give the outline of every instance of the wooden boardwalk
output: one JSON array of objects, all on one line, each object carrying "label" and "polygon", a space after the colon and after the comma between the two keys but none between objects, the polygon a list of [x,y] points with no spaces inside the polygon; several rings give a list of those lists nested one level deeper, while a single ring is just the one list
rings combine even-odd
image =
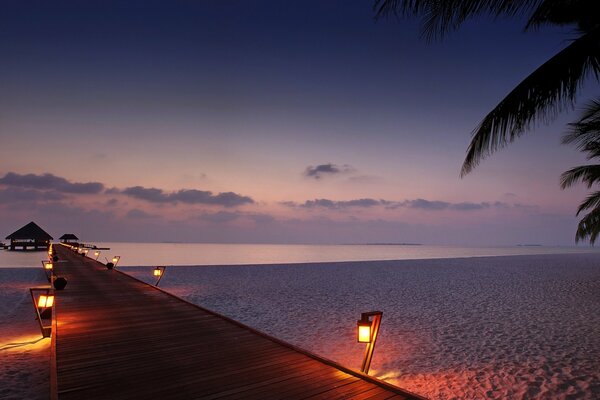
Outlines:
[{"label": "wooden boardwalk", "polygon": [[372,400],[421,398],[384,383],[320,358],[219,315],[191,304],[120,272],[107,270],[104,265],[76,254],[62,246],[55,244],[54,248],[61,261],[55,264],[56,274],[69,280],[66,289],[56,293],[55,323],[52,338],[51,398],[58,399],[355,399]]}]

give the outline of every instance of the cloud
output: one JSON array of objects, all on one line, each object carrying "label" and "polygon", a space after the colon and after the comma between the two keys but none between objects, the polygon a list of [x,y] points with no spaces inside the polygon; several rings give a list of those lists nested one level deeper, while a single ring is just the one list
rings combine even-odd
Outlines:
[{"label": "cloud", "polygon": [[[464,211],[464,212],[488,209],[493,207],[504,209],[511,207],[511,205],[503,202],[496,202],[492,203],[486,202],[481,202],[477,203],[471,202],[465,202],[453,203],[444,201],[432,200],[428,200],[420,198],[412,200],[396,201],[391,201],[382,199],[378,200],[370,198],[361,198],[352,200],[338,201],[327,199],[322,199],[308,200],[303,203],[299,203],[288,201],[280,202],[280,204],[289,207],[300,207],[308,209],[315,209],[319,208],[330,209],[363,208],[368,208],[382,206],[389,210],[404,208],[416,209],[433,211],[446,210]],[[524,209],[526,208],[516,203],[513,207]]]},{"label": "cloud", "polygon": [[0,204],[10,204],[19,203],[21,204],[28,203],[26,204],[62,200],[66,197],[60,193],[43,191],[32,189],[25,189],[17,187],[11,187],[4,189],[0,189]]},{"label": "cloud", "polygon": [[[219,193],[215,195],[211,192],[192,189],[184,189],[174,192],[166,192],[161,189],[153,188],[147,188],[140,186],[134,186],[121,190],[120,193],[134,198],[154,203],[172,203],[199,204],[220,205],[226,207],[233,207],[248,204],[253,204],[254,200],[248,196],[244,196],[231,192],[227,192]],[[111,193],[114,193],[114,189],[110,189]]]},{"label": "cloud", "polygon": [[478,210],[490,208],[490,203],[486,202],[477,203],[465,202],[460,202],[462,203],[458,203],[451,205],[451,209],[452,208],[456,210],[465,211]]},{"label": "cloud", "polygon": [[140,219],[155,218],[158,216],[150,214],[142,210],[138,209],[131,209],[126,213],[126,217],[129,218],[136,219]]},{"label": "cloud", "polygon": [[25,174],[23,175],[11,172],[8,172],[4,177],[0,178],[0,184],[5,186],[47,190],[52,190],[57,192],[79,194],[98,194],[104,190],[104,185],[98,182],[76,183],[71,182],[64,178],[48,173],[40,175],[32,174]]},{"label": "cloud", "polygon": [[361,198],[363,199],[358,199],[346,201],[335,201],[327,199],[322,199],[308,200],[298,206],[305,208],[315,208],[319,207],[331,209],[340,209],[354,207],[359,207],[366,208],[376,206],[381,204],[381,201],[369,198]]},{"label": "cloud", "polygon": [[431,210],[441,210],[446,209],[452,204],[447,202],[441,201],[431,201],[420,198],[413,200],[407,200],[401,203],[401,206],[418,209]]},{"label": "cloud", "polygon": [[308,166],[304,171],[303,175],[308,178],[313,178],[318,180],[325,176],[330,176],[339,174],[350,173],[356,170],[349,165],[345,165],[339,166],[335,164],[329,163],[315,166]]}]

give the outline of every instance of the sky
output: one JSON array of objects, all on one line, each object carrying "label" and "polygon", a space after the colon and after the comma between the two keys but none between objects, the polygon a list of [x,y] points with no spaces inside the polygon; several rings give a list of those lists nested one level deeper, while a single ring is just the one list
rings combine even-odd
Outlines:
[{"label": "sky", "polygon": [[[0,179],[0,230],[4,237],[33,219],[55,237],[71,231],[86,241],[157,241],[255,243],[408,243],[502,246],[520,244],[574,245],[577,206],[587,193],[584,187],[560,190],[560,173],[586,161],[574,148],[559,143],[568,122],[576,118],[577,110],[562,115],[551,124],[541,124],[521,139],[487,159],[464,179],[458,176],[471,133],[483,116],[529,73],[568,44],[573,34],[566,28],[522,32],[523,21],[477,18],[439,42],[428,43],[421,38],[418,19],[375,19],[371,1],[224,1],[112,1],[60,2],[5,0],[0,18]],[[581,105],[592,95],[589,86],[581,95]]]}]

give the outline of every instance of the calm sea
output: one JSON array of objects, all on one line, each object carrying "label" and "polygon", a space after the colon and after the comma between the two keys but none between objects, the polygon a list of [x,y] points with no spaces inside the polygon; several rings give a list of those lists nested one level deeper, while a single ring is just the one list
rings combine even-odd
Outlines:
[{"label": "calm sea", "polygon": [[[108,243],[96,242],[97,247],[109,247],[110,250],[102,250],[98,260],[102,261],[115,255],[122,256],[118,266],[188,265],[221,265],[298,263],[321,262],[413,259],[452,258],[487,256],[524,255],[598,252],[598,250],[590,247],[553,247],[533,246],[497,247],[465,247],[414,245],[287,245],[265,244],[208,244],[186,243]],[[13,267],[41,267],[41,260],[45,258],[45,252],[13,252],[0,250],[0,268]]]}]

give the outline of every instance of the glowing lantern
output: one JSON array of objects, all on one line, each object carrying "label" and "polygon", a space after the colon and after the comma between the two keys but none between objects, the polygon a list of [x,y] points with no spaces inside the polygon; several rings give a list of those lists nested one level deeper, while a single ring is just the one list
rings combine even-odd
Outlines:
[{"label": "glowing lantern", "polygon": [[166,268],[165,266],[157,266],[153,271],[153,276],[157,278],[157,280],[155,284],[155,286],[158,286],[160,281],[164,275]]},{"label": "glowing lantern", "polygon": [[363,321],[362,319],[357,321],[357,341],[360,343],[370,343],[372,338],[371,335],[371,330],[372,324],[369,320]]},{"label": "glowing lantern", "polygon": [[94,254],[96,260],[97,260],[100,254],[100,251],[95,251]]},{"label": "glowing lantern", "polygon": [[44,263],[44,269],[48,270],[52,270],[53,268],[53,263],[49,262],[45,262],[47,263]]},{"label": "glowing lantern", "polygon": [[113,257],[112,261],[113,263],[117,263],[118,262],[120,258],[119,256],[114,256],[116,257]]},{"label": "glowing lantern", "polygon": [[38,308],[49,308],[53,306],[54,300],[54,295],[40,295],[38,299],[38,303],[37,304]]},{"label": "glowing lantern", "polygon": [[87,256],[87,255],[89,251],[88,249],[85,249],[81,252],[85,255],[83,256]]}]

